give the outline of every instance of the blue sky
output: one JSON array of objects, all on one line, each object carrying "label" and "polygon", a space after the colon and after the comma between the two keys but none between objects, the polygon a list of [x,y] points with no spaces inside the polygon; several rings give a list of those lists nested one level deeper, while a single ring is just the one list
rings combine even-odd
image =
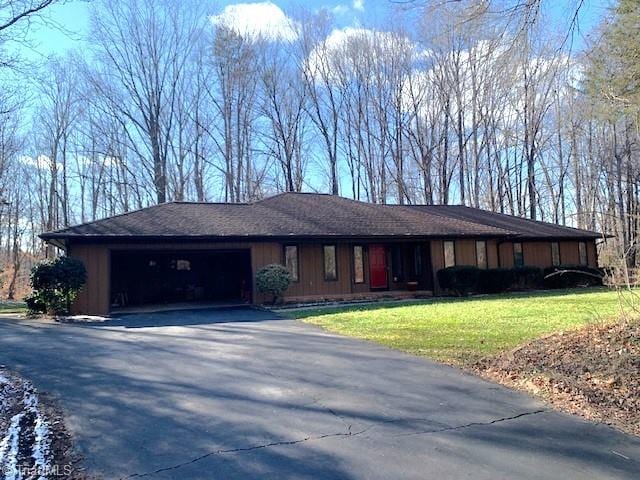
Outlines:
[{"label": "blue sky", "polygon": [[[79,0],[74,0],[52,7],[46,15],[51,21],[32,26],[29,37],[31,48],[17,46],[25,56],[34,59],[52,54],[61,54],[70,49],[82,47],[82,43],[88,32],[90,2]],[[323,7],[333,10],[339,27],[362,24],[374,25],[380,28],[391,15],[392,10],[398,8],[399,3],[386,0],[333,0],[321,1],[271,0],[285,11],[303,8],[314,10]],[[578,51],[585,45],[585,41],[606,13],[613,0],[585,0],[579,16],[580,32],[574,38],[573,48]],[[560,28],[568,23],[579,0],[543,0],[549,19]],[[205,2],[211,5],[210,9],[212,14],[220,13],[226,6],[239,3],[257,3],[249,1],[227,1]],[[419,2],[427,2],[431,0],[415,0]]]}]

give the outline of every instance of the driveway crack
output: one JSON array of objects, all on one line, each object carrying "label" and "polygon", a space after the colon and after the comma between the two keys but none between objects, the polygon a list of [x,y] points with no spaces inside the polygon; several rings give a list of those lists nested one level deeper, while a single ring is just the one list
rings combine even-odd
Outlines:
[{"label": "driveway crack", "polygon": [[[146,477],[181,468],[195,463],[210,457],[225,454],[229,454],[249,452],[273,447],[293,445],[330,438],[347,438],[359,436],[379,426],[394,423],[406,422],[408,419],[391,419],[384,421],[374,423],[360,430],[354,432],[351,425],[348,425],[348,429],[344,432],[332,433],[320,435],[311,435],[303,438],[292,440],[286,440],[245,447],[240,447],[228,449],[221,449],[203,454],[190,460],[152,471],[143,473],[134,473],[120,479]],[[485,422],[471,422],[466,424],[436,429],[418,431],[409,433],[394,435],[397,436],[407,436],[439,433],[464,429],[477,426],[489,426],[495,424],[545,412],[545,408],[533,411],[525,412],[516,415],[500,418]],[[335,415],[338,416],[335,412],[330,412]],[[427,419],[420,419],[423,421],[429,420]]]},{"label": "driveway crack", "polygon": [[309,436],[299,439],[294,440],[273,442],[247,447],[241,447],[230,449],[222,449],[210,452],[185,462],[153,471],[144,473],[135,473],[123,478],[139,478],[157,474],[187,466],[207,458],[223,454],[243,453],[272,447],[293,445],[309,441],[318,440],[335,437],[348,437],[358,435],[365,431],[351,432],[351,427],[345,432],[333,433],[314,436]]},{"label": "driveway crack", "polygon": [[439,433],[464,429],[477,426],[488,426],[507,421],[518,419],[522,417],[543,413],[548,410],[543,409],[533,411],[525,412],[512,416],[495,419],[487,422],[472,422],[461,425],[449,427],[445,427],[438,429],[424,430],[394,435],[397,437],[412,436],[426,434]]}]

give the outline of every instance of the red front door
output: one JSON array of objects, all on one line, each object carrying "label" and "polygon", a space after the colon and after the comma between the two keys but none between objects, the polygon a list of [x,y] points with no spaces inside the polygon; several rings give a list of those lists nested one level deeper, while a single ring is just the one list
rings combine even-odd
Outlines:
[{"label": "red front door", "polygon": [[380,245],[370,245],[369,250],[370,283],[370,289],[383,289],[388,288],[387,263],[386,251],[384,246]]}]

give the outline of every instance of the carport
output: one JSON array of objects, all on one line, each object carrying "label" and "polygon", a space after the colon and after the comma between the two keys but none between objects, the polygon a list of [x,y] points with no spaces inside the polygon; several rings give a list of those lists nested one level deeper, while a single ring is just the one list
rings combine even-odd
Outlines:
[{"label": "carport", "polygon": [[111,279],[110,283],[111,299],[111,309],[118,309],[145,306],[165,306],[169,304],[206,304],[214,302],[251,302],[251,267],[250,252],[247,248],[235,250],[159,250],[155,251],[139,250],[111,250]]}]

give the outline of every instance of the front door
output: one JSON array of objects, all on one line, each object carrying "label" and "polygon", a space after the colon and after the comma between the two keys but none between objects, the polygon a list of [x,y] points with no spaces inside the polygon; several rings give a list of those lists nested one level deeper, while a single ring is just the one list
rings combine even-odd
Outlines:
[{"label": "front door", "polygon": [[388,288],[387,257],[385,247],[381,245],[370,245],[369,250],[370,283],[370,289],[384,289]]}]

